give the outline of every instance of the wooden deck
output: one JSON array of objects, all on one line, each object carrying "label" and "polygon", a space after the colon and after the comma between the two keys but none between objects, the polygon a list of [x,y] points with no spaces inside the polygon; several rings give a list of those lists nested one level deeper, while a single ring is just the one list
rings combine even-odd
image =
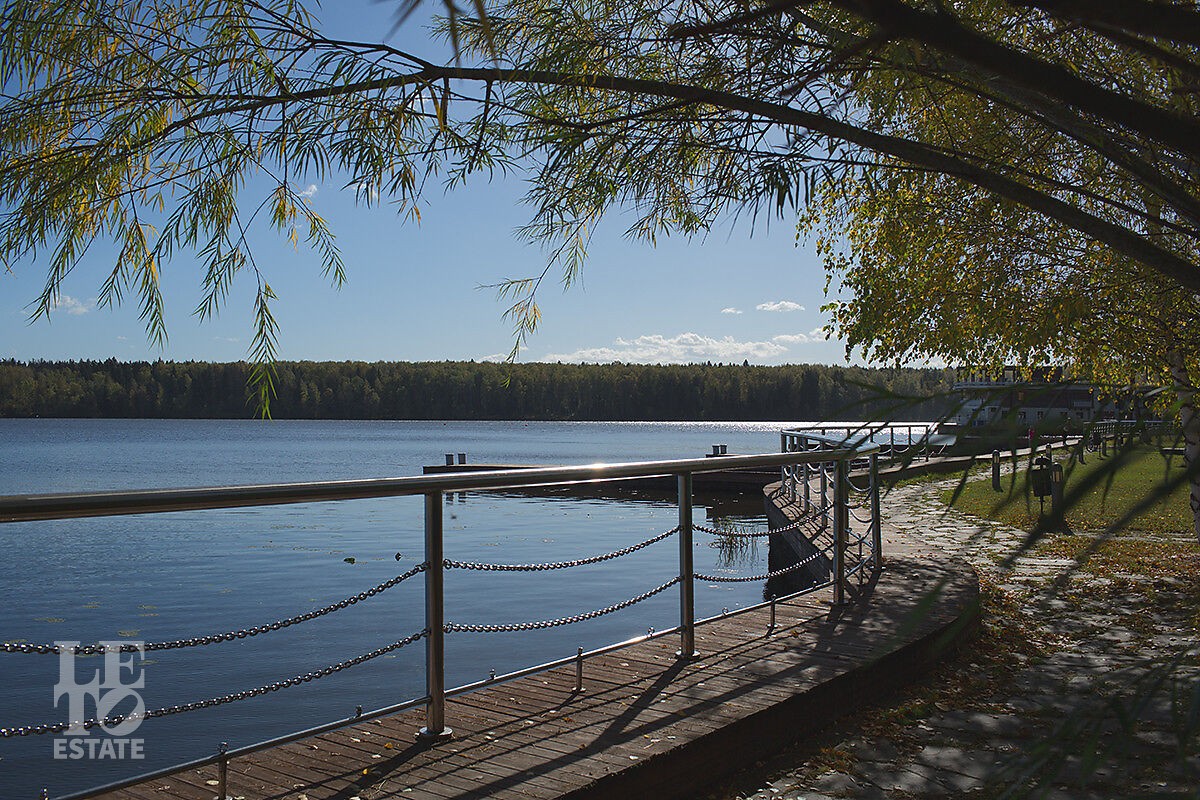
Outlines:
[{"label": "wooden deck", "polygon": [[[413,741],[424,714],[414,711],[350,727],[232,761],[229,773],[229,796],[249,800],[379,800],[383,798],[671,798],[691,795],[720,775],[816,730],[829,721],[917,677],[974,625],[978,584],[966,566],[891,541],[887,567],[878,580],[863,586],[855,604],[833,608],[829,589],[778,606],[776,628],[768,634],[768,608],[710,622],[697,630],[698,658],[684,662],[675,659],[676,639],[646,642],[586,661],[583,692],[574,692],[574,668],[561,669],[494,686],[447,701],[446,719],[456,737],[429,749]],[[214,800],[216,766],[190,771],[104,795],[104,800]],[[926,593],[941,584],[937,602],[926,608]]]}]

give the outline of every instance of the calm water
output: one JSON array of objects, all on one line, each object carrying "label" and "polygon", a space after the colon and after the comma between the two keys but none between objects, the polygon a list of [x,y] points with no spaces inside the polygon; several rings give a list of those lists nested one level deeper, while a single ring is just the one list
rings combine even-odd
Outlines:
[{"label": "calm water", "polygon": [[[422,561],[422,501],[418,497],[0,526],[0,639],[11,641],[171,640],[254,626],[322,607],[382,582]],[[345,479],[419,474],[422,465],[442,463],[446,452],[466,452],[471,462],[567,464],[702,456],[720,442],[732,453],[776,452],[781,423],[278,422],[122,420],[0,420],[0,494]],[[53,760],[52,736],[0,739],[0,798],[11,800],[76,790],[212,753],[222,740],[234,747],[422,694],[423,650],[416,645],[311,683],[226,706],[144,722],[134,735],[145,740],[144,761]],[[324,618],[250,639],[148,655],[142,696],[150,709],[248,689],[320,668],[385,645],[423,628],[423,589],[419,578]],[[643,540],[675,526],[677,513],[672,499],[645,494],[623,500],[469,494],[446,499],[446,557],[502,563],[554,561],[599,554]],[[464,624],[539,620],[604,607],[669,580],[678,569],[674,538],[617,561],[552,573],[447,572],[447,619]],[[543,661],[675,624],[677,592],[670,590],[633,608],[581,624],[532,633],[454,634],[447,637],[447,684],[455,685]],[[66,706],[53,707],[59,665],[56,656],[0,654],[0,728],[64,720]],[[766,571],[766,544],[728,556],[697,534],[696,570],[752,575]],[[697,585],[697,614],[702,617],[762,600],[762,583]],[[758,495],[742,503],[698,497],[696,522],[765,525]],[[85,683],[100,659],[80,659],[78,680]]]}]

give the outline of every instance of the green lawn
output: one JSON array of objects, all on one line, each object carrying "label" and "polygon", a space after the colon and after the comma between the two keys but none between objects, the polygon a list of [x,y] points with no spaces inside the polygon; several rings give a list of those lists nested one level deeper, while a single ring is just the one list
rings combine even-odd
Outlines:
[{"label": "green lawn", "polygon": [[[1070,505],[1065,516],[1068,527],[1075,531],[1100,531],[1115,523],[1126,513],[1144,499],[1162,491],[1164,486],[1183,472],[1182,458],[1175,456],[1169,462],[1154,447],[1139,447],[1129,452],[1127,458],[1119,460],[1114,456],[1104,459],[1097,454],[1088,454],[1086,465],[1073,464],[1063,454],[1055,459],[1064,465],[1065,491]],[[1028,460],[1022,460],[1017,474],[1002,476],[1003,491],[997,492],[992,489],[989,472],[986,478],[969,480],[955,498],[955,490],[943,491],[942,501],[970,514],[1030,531],[1038,522],[1039,502],[1028,486]],[[1128,526],[1128,530],[1168,534],[1187,534],[1193,527],[1186,483],[1182,483],[1143,512]],[[1090,475],[1101,479],[1098,484],[1070,500]],[[1048,514],[1050,503],[1047,497],[1046,508]]]}]

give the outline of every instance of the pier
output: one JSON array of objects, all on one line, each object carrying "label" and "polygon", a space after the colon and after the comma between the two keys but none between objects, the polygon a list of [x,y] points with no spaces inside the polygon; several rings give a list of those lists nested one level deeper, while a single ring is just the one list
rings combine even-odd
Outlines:
[{"label": "pier", "polygon": [[[971,632],[977,613],[975,576],[967,568],[882,529],[880,518],[878,445],[785,431],[783,453],[641,463],[483,471],[361,481],[0,498],[0,522],[415,495],[425,496],[425,561],[402,575],[341,603],[268,626],[185,642],[190,648],[259,634],[339,611],[406,580],[424,580],[426,627],[381,649],[257,689],[144,713],[146,719],[220,705],[314,680],[406,646],[425,647],[426,695],[267,741],[226,749],[192,763],[66,796],[72,800],[258,798],[340,800],[385,798],[686,796],[725,772],[753,761],[916,678]],[[451,492],[585,486],[666,476],[678,492],[679,526],[617,551],[554,564],[511,565],[458,562],[442,554],[443,497]],[[450,569],[537,571],[608,562],[670,537],[678,540],[679,568],[665,583],[608,607],[572,616],[505,624],[457,624],[443,619],[442,573]],[[570,624],[630,607],[665,590],[679,594],[678,626],[454,688],[445,686],[444,636],[524,631]],[[772,472],[777,481],[762,489],[773,521],[768,530],[730,533],[705,528],[691,519],[695,478],[729,469]],[[772,537],[805,534],[815,553],[759,576],[704,575],[691,565],[696,535]],[[771,581],[821,563],[816,585],[713,618],[695,620],[694,585],[700,582]],[[0,730],[4,737],[62,733],[74,720]],[[5,643],[7,653],[56,653],[56,645]]]},{"label": "pier", "polygon": [[[452,739],[431,747],[416,742],[412,733],[427,722],[419,709],[297,741],[235,761],[228,766],[228,795],[258,800],[294,798],[302,794],[312,800],[404,798],[568,798],[688,797],[724,772],[751,763],[919,677],[970,631],[975,611],[976,585],[970,569],[896,541],[880,579],[863,582],[850,605],[836,606],[831,587],[776,605],[774,628],[769,607],[705,623],[696,629],[697,658],[680,661],[673,641],[644,641],[587,660],[578,689],[575,666],[566,666],[451,698],[445,716],[455,731]],[[218,767],[210,765],[100,796],[104,800],[212,800]],[[941,583],[933,609],[924,612],[922,602]]]}]

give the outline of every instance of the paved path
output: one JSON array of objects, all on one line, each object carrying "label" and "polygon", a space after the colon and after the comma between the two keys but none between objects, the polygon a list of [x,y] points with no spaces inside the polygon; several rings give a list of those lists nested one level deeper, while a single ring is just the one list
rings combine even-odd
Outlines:
[{"label": "paved path", "polygon": [[[1050,589],[1072,565],[1070,560],[1032,556],[1019,559],[1011,570],[1001,565],[1025,535],[1020,531],[946,510],[937,492],[954,481],[896,487],[884,501],[887,540],[961,556],[977,568],[991,605],[980,640],[925,687],[910,692],[866,717],[851,720],[748,772],[708,796],[725,800],[825,800],[835,798],[997,797],[1014,784],[1032,788],[1035,795],[1053,798],[1200,797],[1200,754],[1195,726],[1181,746],[1188,708],[1200,712],[1200,654],[1195,599],[1179,604],[1180,584],[1167,580],[1139,592],[1103,592],[1112,579],[1076,572],[1062,592]],[[1136,718],[1125,730],[1112,713],[1118,708]],[[1160,668],[1166,659],[1179,659],[1175,671]]]}]

